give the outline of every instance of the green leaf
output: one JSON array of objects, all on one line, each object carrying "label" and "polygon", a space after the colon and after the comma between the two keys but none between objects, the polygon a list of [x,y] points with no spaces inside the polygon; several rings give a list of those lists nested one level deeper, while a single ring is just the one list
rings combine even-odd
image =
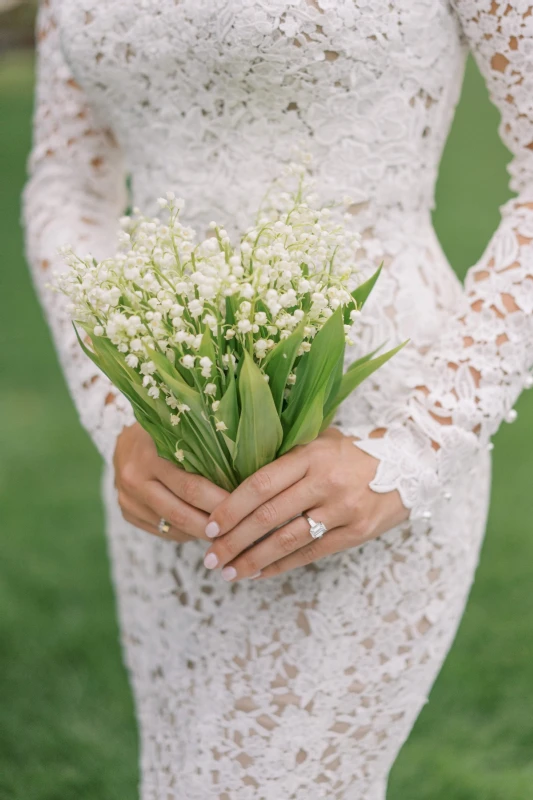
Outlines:
[{"label": "green leaf", "polygon": [[226,390],[220,402],[216,417],[227,425],[227,431],[224,432],[226,439],[230,439],[234,444],[236,440],[239,420],[239,414],[237,392],[235,377],[230,376],[230,381]]},{"label": "green leaf", "polygon": [[277,455],[278,457],[291,450],[294,446],[299,445],[306,444],[314,440],[320,432],[323,419],[323,414],[324,400],[326,393],[327,387],[325,384],[322,389],[316,394],[307,405],[305,414],[300,414],[284,439],[281,447]]},{"label": "green leaf", "polygon": [[[335,404],[335,400],[339,391],[343,377],[344,353],[339,360],[334,372],[332,374],[329,388],[326,394],[326,398],[324,406],[324,417],[328,417]],[[384,345],[381,345],[370,353],[351,363],[347,370],[349,372],[370,360]]]},{"label": "green leaf", "polygon": [[216,354],[210,328],[206,326],[203,333],[202,338],[198,352],[199,352],[200,357],[208,356],[212,362],[215,367],[216,364]]},{"label": "green leaf", "polygon": [[280,341],[269,353],[263,364],[263,368],[269,379],[269,386],[279,415],[281,413],[284,396],[284,391],[287,384],[287,379],[293,367],[296,357],[297,352],[304,338],[304,330],[305,324],[303,319],[291,334],[286,338]]},{"label": "green leaf", "polygon": [[381,273],[383,266],[383,261],[374,274],[366,281],[358,286],[351,294],[353,301],[344,307],[344,324],[350,324],[350,313],[355,309],[362,309],[365,304]]},{"label": "green leaf", "polygon": [[231,439],[227,436],[225,432],[222,432],[222,436],[231,458],[233,460],[235,455],[236,443]]},{"label": "green leaf", "polygon": [[347,369],[347,373],[348,372],[352,371],[367,362],[371,359],[383,348],[384,344],[378,346],[375,350],[356,360],[351,363]]},{"label": "green leaf", "polygon": [[328,406],[336,395],[340,387],[343,375],[344,361],[344,354],[345,348],[344,348],[330,374],[324,397],[323,413],[325,414]]},{"label": "green leaf", "polygon": [[[131,403],[135,410],[139,410],[149,418],[154,418],[154,410],[142,394],[143,390],[141,378],[133,371],[133,376],[129,376],[127,364],[121,364],[118,352],[110,343],[99,337],[91,341],[94,350],[89,349],[82,340],[76,327],[74,326],[75,332],[79,343],[83,351]],[[86,332],[91,332],[82,325]]]},{"label": "green leaf", "polygon": [[235,325],[236,321],[234,310],[234,302],[232,296],[227,296],[225,299],[225,319],[227,324],[232,327]]},{"label": "green leaf", "polygon": [[406,345],[409,340],[406,341],[378,357],[369,360],[367,356],[361,359],[362,363],[352,369],[349,369],[343,376],[339,390],[331,406],[329,413],[324,419],[321,429],[321,431],[329,426],[339,405],[344,401],[349,394],[367,378],[383,365]]},{"label": "green leaf", "polygon": [[[303,430],[305,416],[311,408],[315,408],[315,397],[320,394],[323,404],[331,374],[344,352],[345,346],[345,338],[341,308],[339,307],[313,339],[310,351],[301,360],[296,371],[296,382],[290,393],[287,407],[281,416],[285,438],[289,439],[293,427],[297,430]],[[289,441],[294,441],[292,436]]]},{"label": "green leaf", "polygon": [[357,287],[351,294],[359,309],[363,307],[379,277],[381,273],[383,265],[383,261],[374,274],[366,281]]},{"label": "green leaf", "polygon": [[262,372],[248,353],[244,350],[244,361],[240,373],[238,386],[241,411],[237,435],[234,459],[234,464],[241,481],[255,472],[261,467],[274,460],[276,453],[282,442],[283,433],[280,421],[271,392]]},{"label": "green leaf", "polygon": [[197,454],[201,458],[206,470],[203,474],[211,480],[224,488],[234,487],[235,480],[232,468],[228,461],[217,436],[216,432],[207,415],[204,403],[198,391],[190,387],[176,371],[166,357],[156,351],[152,351],[151,356],[160,374],[168,386],[179,401],[188,405],[190,409],[182,415],[180,424],[189,436],[189,442],[195,442]]}]

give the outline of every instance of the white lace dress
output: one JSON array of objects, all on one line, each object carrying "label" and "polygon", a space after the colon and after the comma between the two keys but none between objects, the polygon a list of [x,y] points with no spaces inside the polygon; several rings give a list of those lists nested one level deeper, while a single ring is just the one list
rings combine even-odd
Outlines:
[{"label": "white lace dress", "polygon": [[[424,703],[453,639],[472,583],[484,532],[490,481],[490,437],[503,419],[513,419],[512,406],[529,379],[533,356],[533,22],[531,0],[114,0],[43,0],[38,25],[38,77],[34,143],[23,201],[28,258],[79,415],[107,462],[104,489],[112,564],[125,654],[135,696],[142,742],[142,800],[384,800],[388,771]],[[135,529],[122,519],[114,493],[111,460],[117,433],[133,419],[130,407],[80,351],[60,297],[43,288],[61,262],[55,249],[64,242],[101,257],[113,251],[116,222],[126,206],[125,175],[130,174],[133,203],[154,214],[157,196],[171,188],[187,199],[185,219],[204,235],[212,217],[234,234],[248,225],[279,160],[289,160],[293,143],[303,142],[314,157],[318,191],[325,200],[351,194],[355,226],[364,233],[363,265],[370,270],[383,259],[387,268],[363,321],[361,350],[411,337],[411,345],[344,404],[335,423],[381,460],[373,489],[398,489],[412,513],[409,522],[362,546],[263,582],[227,583],[203,566],[204,541],[175,545]],[[516,197],[501,207],[501,224],[462,287],[438,244],[430,219],[438,164],[460,90],[468,48],[474,54],[502,116],[500,134],[514,155],[509,170]]]}]

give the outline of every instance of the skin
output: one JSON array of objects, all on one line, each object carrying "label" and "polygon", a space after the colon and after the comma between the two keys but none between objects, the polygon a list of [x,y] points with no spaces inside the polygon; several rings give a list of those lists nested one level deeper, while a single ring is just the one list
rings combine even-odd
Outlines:
[{"label": "skin", "polygon": [[[210,513],[229,496],[228,492],[200,476],[190,474],[158,456],[155,445],[147,432],[137,423],[132,426],[124,428],[117,440],[114,456],[115,483],[118,493],[118,499],[124,518],[132,524],[152,534],[178,542],[185,542],[197,538],[209,541],[205,533]],[[170,531],[165,536],[159,533],[157,526],[162,517],[171,525]]]},{"label": "skin", "polygon": [[[379,462],[354,445],[356,438],[342,435],[336,428],[329,428],[310,444],[298,447],[255,473],[230,494],[201,476],[191,475],[157,456],[154,444],[148,434],[137,424],[123,430],[118,439],[114,460],[119,503],[126,521],[158,536],[157,523],[162,516],[173,526],[165,538],[180,542],[197,538],[212,542],[203,559],[207,569],[221,569],[224,580],[232,581],[246,578],[263,579],[303,566],[330,554],[358,546],[407,520],[409,514],[397,492],[377,493],[369,488]],[[307,520],[302,512],[327,525],[328,530],[320,539],[312,540]]]}]

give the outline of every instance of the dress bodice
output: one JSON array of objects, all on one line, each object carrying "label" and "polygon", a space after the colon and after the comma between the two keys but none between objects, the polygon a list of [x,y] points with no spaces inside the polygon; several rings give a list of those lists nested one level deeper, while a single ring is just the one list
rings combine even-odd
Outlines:
[{"label": "dress bodice", "polygon": [[279,162],[288,159],[293,145],[301,141],[314,157],[321,194],[329,200],[346,193],[377,215],[390,207],[411,211],[431,208],[438,164],[459,93],[467,48],[461,36],[459,23],[447,0],[401,0],[392,4],[383,0],[276,0],[268,2],[253,0],[120,0],[111,4],[75,0],[65,0],[59,4],[60,43],[67,62],[105,124],[112,128],[126,157],[127,166],[132,175],[135,201],[145,209],[170,185],[186,198],[189,216],[198,225],[216,216],[237,230],[247,224]]}]

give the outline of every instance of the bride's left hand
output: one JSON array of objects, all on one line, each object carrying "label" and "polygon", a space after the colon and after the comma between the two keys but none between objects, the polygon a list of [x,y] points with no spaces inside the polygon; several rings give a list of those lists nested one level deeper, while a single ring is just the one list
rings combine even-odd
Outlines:
[{"label": "bride's left hand", "polygon": [[[408,518],[410,512],[403,506],[398,492],[378,493],[369,488],[379,462],[354,445],[355,438],[345,436],[334,428],[329,428],[310,444],[296,447],[285,455],[254,473],[217,506],[209,518],[206,533],[210,538],[217,537],[206,553],[204,563],[208,569],[222,567],[222,577],[228,581],[250,577],[267,578],[309,563],[331,554],[354,547],[380,535]],[[328,531],[316,540],[311,537],[309,524],[303,513],[327,526]],[[270,535],[258,542],[260,538],[271,531]]]}]

